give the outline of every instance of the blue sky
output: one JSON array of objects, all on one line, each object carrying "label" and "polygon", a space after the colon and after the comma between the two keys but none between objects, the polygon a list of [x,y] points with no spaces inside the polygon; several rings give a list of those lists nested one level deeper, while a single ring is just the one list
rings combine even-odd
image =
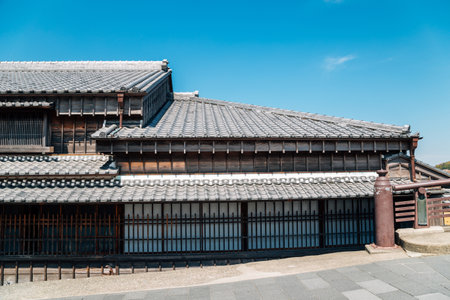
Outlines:
[{"label": "blue sky", "polygon": [[201,96],[213,98],[401,125],[410,124],[413,131],[419,131],[424,138],[419,144],[418,158],[434,164],[450,159],[450,1],[317,0],[303,1],[85,1],[18,1],[0,0],[0,60],[159,60],[167,57],[174,72],[174,87],[177,92],[199,90]]}]

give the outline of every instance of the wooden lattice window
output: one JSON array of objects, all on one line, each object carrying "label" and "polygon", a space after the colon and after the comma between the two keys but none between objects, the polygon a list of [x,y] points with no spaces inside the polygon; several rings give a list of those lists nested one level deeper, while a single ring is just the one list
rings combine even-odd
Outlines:
[{"label": "wooden lattice window", "polygon": [[47,118],[45,113],[40,111],[32,112],[29,111],[25,112],[0,112],[0,148],[5,149],[17,150],[18,149],[36,148],[45,147],[47,142],[46,140],[47,130]]}]

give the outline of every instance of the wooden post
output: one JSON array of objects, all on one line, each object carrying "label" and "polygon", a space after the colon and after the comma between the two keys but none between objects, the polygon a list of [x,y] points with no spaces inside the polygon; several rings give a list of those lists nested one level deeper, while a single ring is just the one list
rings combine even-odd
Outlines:
[{"label": "wooden post", "polygon": [[415,150],[417,147],[419,138],[415,137],[414,137],[411,142],[410,149],[410,169],[411,179],[412,181],[416,181],[415,161]]},{"label": "wooden post", "polygon": [[44,112],[43,115],[42,132],[42,146],[45,147],[47,146],[47,139],[48,125],[47,118],[48,120],[47,113],[48,112]]},{"label": "wooden post", "polygon": [[18,283],[19,281],[19,267],[18,262],[16,262],[15,267],[15,283]]},{"label": "wooden post", "polygon": [[324,248],[325,246],[325,201],[327,200],[318,200],[318,210],[319,216],[318,214],[319,220],[319,246],[320,248]]},{"label": "wooden post", "polygon": [[388,177],[386,177],[388,171],[384,170],[377,171],[379,176],[375,182],[375,231],[376,237],[375,242],[375,246],[380,247],[395,247],[394,226],[394,216],[393,199],[392,188]]},{"label": "wooden post", "polygon": [[118,93],[117,96],[118,103],[119,117],[119,127],[122,128],[123,122],[123,116],[124,98],[124,94],[122,93]]},{"label": "wooden post", "polygon": [[247,251],[248,249],[248,203],[246,202],[241,202],[241,250],[243,251]]}]

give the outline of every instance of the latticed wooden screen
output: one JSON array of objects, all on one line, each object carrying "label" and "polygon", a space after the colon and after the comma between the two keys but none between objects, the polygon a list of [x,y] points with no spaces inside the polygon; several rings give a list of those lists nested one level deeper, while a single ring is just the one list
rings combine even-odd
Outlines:
[{"label": "latticed wooden screen", "polygon": [[19,114],[13,114],[5,112],[0,112],[0,145],[42,145],[43,131],[43,117],[41,113],[35,112],[23,112]]},{"label": "latticed wooden screen", "polygon": [[228,202],[202,202],[134,204],[74,205],[0,205],[0,255],[132,255],[153,254],[198,253],[322,248],[363,245],[373,242],[374,234],[373,199],[325,199],[315,200]]}]

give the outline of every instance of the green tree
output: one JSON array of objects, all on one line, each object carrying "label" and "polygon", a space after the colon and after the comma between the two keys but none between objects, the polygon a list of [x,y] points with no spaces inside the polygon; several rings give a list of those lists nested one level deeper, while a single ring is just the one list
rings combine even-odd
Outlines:
[{"label": "green tree", "polygon": [[437,168],[442,169],[450,169],[450,161],[449,161],[436,165]]}]

